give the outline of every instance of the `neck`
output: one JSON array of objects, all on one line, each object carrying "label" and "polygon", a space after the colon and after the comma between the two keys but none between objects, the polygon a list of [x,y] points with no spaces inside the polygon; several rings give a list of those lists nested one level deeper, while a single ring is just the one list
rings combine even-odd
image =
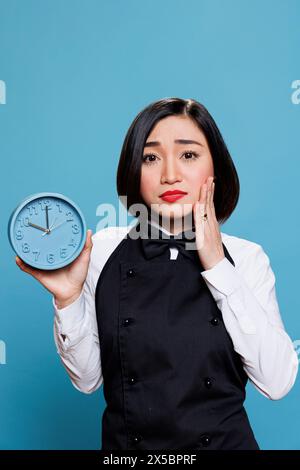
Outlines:
[{"label": "neck", "polygon": [[186,217],[182,218],[165,218],[160,215],[155,214],[152,218],[152,222],[153,221],[167,231],[173,235],[177,235],[183,232],[190,230],[194,227],[194,223],[193,221],[192,214],[188,214]]}]

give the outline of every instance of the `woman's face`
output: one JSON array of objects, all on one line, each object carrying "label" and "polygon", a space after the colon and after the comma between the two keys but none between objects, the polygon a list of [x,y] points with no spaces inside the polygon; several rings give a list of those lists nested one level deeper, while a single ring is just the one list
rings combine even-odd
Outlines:
[{"label": "woman's face", "polygon": [[[161,214],[163,221],[168,221],[170,228],[174,226],[175,219],[181,219],[192,212],[194,203],[199,200],[201,186],[209,176],[214,176],[213,160],[204,134],[192,119],[187,116],[182,115],[178,116],[171,116],[164,118],[157,123],[149,135],[144,148],[141,175],[141,181],[140,192],[146,204],[156,213]],[[162,193],[176,190],[186,192],[180,196],[171,196],[163,198]]]}]

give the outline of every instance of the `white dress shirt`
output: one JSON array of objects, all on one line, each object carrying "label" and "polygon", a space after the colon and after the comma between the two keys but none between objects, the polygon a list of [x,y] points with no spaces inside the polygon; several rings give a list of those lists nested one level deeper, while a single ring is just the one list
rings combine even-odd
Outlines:
[{"label": "white dress shirt", "polygon": [[[235,266],[225,257],[212,268],[201,272],[204,279],[222,314],[225,327],[232,340],[235,351],[240,355],[244,369],[253,385],[267,398],[277,400],[285,396],[294,384],[298,369],[298,357],[292,342],[285,329],[281,317],[275,292],[275,277],[268,257],[261,246],[257,243],[221,232],[222,240],[234,261]],[[98,389],[103,382],[100,353],[100,348],[96,317],[95,294],[98,279],[103,268],[112,253],[131,228],[133,224],[123,227],[108,227],[97,232],[92,236],[93,244],[87,277],[79,297],[71,304],[59,310],[52,296],[55,314],[54,319],[54,337],[58,354],[75,388],[85,393],[91,393]],[[176,247],[170,247],[170,260],[176,262],[178,251]],[[159,226],[162,231],[170,235],[168,231]],[[150,222],[157,227],[156,222]]]}]

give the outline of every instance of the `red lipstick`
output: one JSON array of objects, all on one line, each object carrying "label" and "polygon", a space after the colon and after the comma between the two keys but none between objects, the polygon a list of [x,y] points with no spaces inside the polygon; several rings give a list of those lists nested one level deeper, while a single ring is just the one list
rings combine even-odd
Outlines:
[{"label": "red lipstick", "polygon": [[172,191],[167,191],[161,194],[159,197],[161,197],[164,201],[169,202],[174,202],[186,195],[187,193],[180,190],[174,190]]}]

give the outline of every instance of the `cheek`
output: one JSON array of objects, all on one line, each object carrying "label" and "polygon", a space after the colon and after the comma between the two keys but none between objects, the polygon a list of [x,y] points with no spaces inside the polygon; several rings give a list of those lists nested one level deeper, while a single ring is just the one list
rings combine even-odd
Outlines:
[{"label": "cheek", "polygon": [[208,176],[212,175],[213,173],[211,169],[209,168],[198,168],[193,170],[195,171],[189,172],[188,179],[190,185],[194,188],[200,188],[201,185],[207,180]]},{"label": "cheek", "polygon": [[204,166],[206,167],[200,166],[196,168],[193,168],[193,171],[189,171],[186,175],[186,179],[188,182],[188,187],[189,187],[192,194],[198,199],[200,193],[200,189],[201,187],[206,181],[208,177],[214,174],[213,167],[214,166],[208,165]]},{"label": "cheek", "polygon": [[152,175],[146,171],[142,171],[141,177],[140,192],[143,198],[146,200],[153,194],[156,185],[155,184],[155,179],[152,173]]}]

